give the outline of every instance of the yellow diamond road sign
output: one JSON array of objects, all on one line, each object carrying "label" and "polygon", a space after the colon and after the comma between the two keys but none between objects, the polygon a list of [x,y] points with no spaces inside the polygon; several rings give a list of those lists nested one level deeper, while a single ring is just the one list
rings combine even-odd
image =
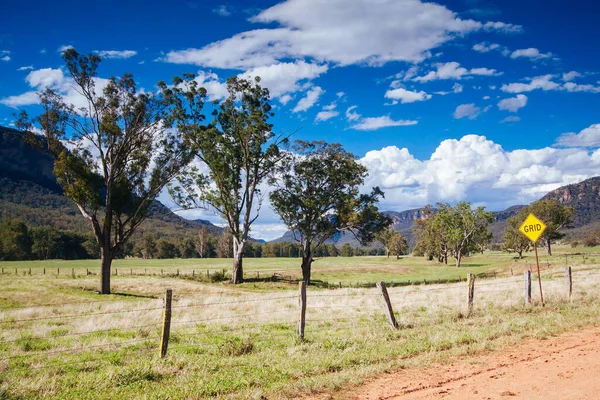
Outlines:
[{"label": "yellow diamond road sign", "polygon": [[532,214],[529,215],[522,224],[519,229],[525,236],[535,243],[539,238],[542,234],[546,228],[545,224]]}]

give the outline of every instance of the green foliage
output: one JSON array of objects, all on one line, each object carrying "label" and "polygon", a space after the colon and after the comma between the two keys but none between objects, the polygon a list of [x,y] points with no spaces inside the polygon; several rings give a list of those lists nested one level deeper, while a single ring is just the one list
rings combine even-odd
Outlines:
[{"label": "green foliage", "polygon": [[330,144],[320,141],[309,142],[296,141],[293,148],[294,152],[285,160],[278,173],[271,181],[277,188],[270,193],[271,204],[293,235],[302,247],[302,267],[305,280],[309,280],[313,254],[329,239],[344,232],[352,233],[363,244],[371,242],[375,234],[389,225],[392,221],[380,213],[375,205],[383,194],[378,188],[374,188],[370,194],[360,194],[359,189],[367,174],[366,168],[356,161],[356,156],[344,150],[340,144]]},{"label": "green foliage", "polygon": [[14,261],[17,260],[26,260],[30,258],[32,243],[30,235],[27,226],[21,221],[16,219],[4,221],[0,226],[0,260]]},{"label": "green foliage", "polygon": [[234,272],[231,283],[239,283],[243,280],[242,259],[249,236],[250,227],[257,217],[261,204],[261,195],[259,186],[273,170],[282,157],[279,147],[288,140],[279,138],[272,132],[272,125],[268,120],[273,116],[268,90],[260,86],[258,77],[253,81],[233,77],[227,80],[228,97],[221,102],[216,101],[212,122],[204,124],[205,117],[201,112],[207,91],[198,87],[193,75],[186,75],[183,79],[176,77],[172,88],[168,88],[164,82],[160,85],[171,108],[167,121],[181,131],[187,134],[195,154],[209,169],[208,175],[199,174],[197,170],[190,170],[187,176],[179,180],[179,185],[171,188],[172,195],[184,208],[205,208],[217,213],[226,221],[233,239]]},{"label": "green foliage", "polygon": [[415,235],[417,239],[416,254],[424,254],[431,258],[437,257],[438,261],[446,263],[449,255],[455,258],[457,267],[459,267],[463,256],[466,256],[476,251],[481,251],[491,238],[487,228],[493,221],[493,212],[485,212],[485,207],[479,207],[473,211],[469,202],[460,202],[454,208],[448,204],[438,203],[436,212],[428,205],[423,211],[424,218],[415,223]]},{"label": "green foliage", "polygon": [[406,238],[402,237],[400,233],[394,229],[390,227],[390,228],[383,230],[376,234],[375,238],[384,246],[385,250],[386,256],[392,255],[396,255],[398,257],[405,252],[408,246]]},{"label": "green foliage", "polygon": [[340,256],[345,257],[353,257],[354,255],[354,249],[348,242],[341,247],[339,252]]},{"label": "green foliage", "polygon": [[521,253],[529,251],[532,242],[520,232],[519,229],[528,215],[527,209],[522,209],[518,214],[508,219],[503,239],[503,250],[510,252],[514,252],[518,254],[521,259],[523,254]]},{"label": "green foliage", "polygon": [[[191,153],[178,132],[170,132],[164,122],[165,98],[152,93],[138,93],[132,74],[125,74],[120,78],[111,77],[102,92],[96,89],[96,72],[101,59],[95,55],[81,55],[71,48],[62,54],[67,68],[78,92],[85,98],[87,106],[79,109],[65,102],[61,95],[49,88],[40,94],[43,113],[34,120],[44,134],[49,152],[54,158],[54,173],[66,196],[76,203],[82,215],[90,222],[101,250],[102,266],[100,293],[110,293],[110,266],[113,258],[125,250],[125,245],[146,216],[149,208],[164,186],[184,169],[191,159]],[[28,126],[23,114],[19,125]],[[65,140],[73,145],[68,150],[63,144]]]},{"label": "green foliage", "polygon": [[574,209],[569,206],[565,206],[554,200],[541,200],[533,203],[525,209],[527,213],[532,213],[539,219],[545,223],[547,227],[540,239],[545,245],[547,249],[548,255],[551,255],[551,242],[561,239],[566,235],[561,230],[569,226],[572,222],[574,213]]}]

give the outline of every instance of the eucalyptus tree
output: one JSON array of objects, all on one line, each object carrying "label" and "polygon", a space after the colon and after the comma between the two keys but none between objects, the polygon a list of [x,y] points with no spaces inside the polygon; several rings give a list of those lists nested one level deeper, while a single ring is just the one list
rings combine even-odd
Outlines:
[{"label": "eucalyptus tree", "polygon": [[250,80],[232,77],[227,80],[228,95],[224,100],[213,102],[213,120],[206,125],[201,105],[206,94],[191,74],[176,79],[172,87],[161,84],[171,104],[170,122],[189,137],[197,160],[209,170],[201,174],[197,168],[171,188],[171,193],[176,202],[187,209],[198,208],[209,210],[224,219],[233,237],[233,266],[231,282],[235,284],[243,282],[243,257],[252,225],[258,218],[263,199],[261,185],[283,157],[280,147],[286,145],[287,138],[274,134],[269,120],[273,115],[268,89],[260,87],[260,77]]},{"label": "eucalyptus tree", "polygon": [[532,242],[520,232],[519,229],[528,215],[528,211],[526,207],[522,209],[518,214],[511,217],[507,220],[507,224],[504,230],[503,243],[503,250],[517,253],[520,260],[522,257],[522,253],[529,251]]},{"label": "eucalyptus tree", "polygon": [[[25,122],[26,115],[21,115],[20,127],[37,125],[45,137],[48,152],[54,157],[54,173],[66,196],[74,201],[83,217],[88,220],[100,249],[101,264],[99,293],[108,295],[111,290],[111,266],[113,258],[120,252],[146,217],[150,206],[166,185],[186,168],[192,158],[185,137],[177,131],[170,130],[164,119],[167,106],[161,93],[144,93],[137,90],[133,76],[127,73],[119,78],[113,77],[103,82],[96,75],[101,58],[95,55],[82,55],[70,48],[63,55],[72,85],[84,106],[78,108],[56,91],[50,88],[39,94],[43,112],[29,124]],[[102,82],[103,89],[98,87],[98,82]]]},{"label": "eucalyptus tree", "polygon": [[572,222],[574,211],[572,207],[563,205],[555,200],[539,200],[526,207],[526,212],[532,213],[538,218],[545,223],[546,229],[540,238],[547,250],[548,255],[552,256],[551,247],[551,243],[566,236],[561,230],[569,226]]},{"label": "eucalyptus tree", "polygon": [[383,193],[377,186],[370,193],[360,194],[360,188],[367,175],[366,167],[358,163],[354,155],[344,150],[340,144],[331,144],[321,141],[296,141],[289,155],[282,164],[278,174],[271,181],[275,188],[270,195],[271,204],[302,249],[302,278],[309,283],[314,254],[324,245],[325,241],[343,233],[353,234],[362,245],[374,241],[376,234],[385,229],[391,224],[391,219],[379,212],[376,205]]}]

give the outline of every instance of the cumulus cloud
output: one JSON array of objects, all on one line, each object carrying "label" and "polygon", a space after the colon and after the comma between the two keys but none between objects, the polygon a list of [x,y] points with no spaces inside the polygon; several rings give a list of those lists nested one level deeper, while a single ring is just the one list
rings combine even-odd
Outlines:
[{"label": "cumulus cloud", "polygon": [[578,77],[580,77],[583,75],[576,71],[571,71],[567,73],[563,73],[562,78],[565,82],[571,81]]},{"label": "cumulus cloud", "polygon": [[[6,97],[0,100],[0,103],[8,106],[15,107],[30,105],[39,103],[37,92],[48,88],[52,88],[62,95],[66,103],[74,105],[76,108],[87,107],[88,105],[84,97],[75,90],[72,78],[65,76],[62,69],[43,68],[45,69],[34,70],[29,73],[25,79],[28,84],[33,90],[24,93],[20,95]],[[108,80],[103,78],[95,78],[95,89],[99,94],[108,83]]]},{"label": "cumulus cloud", "polygon": [[500,121],[500,123],[520,122],[521,118],[517,116],[509,116]]},{"label": "cumulus cloud", "polygon": [[577,147],[600,147],[600,124],[594,124],[577,133],[571,132],[562,134],[557,140],[556,144],[560,146]]},{"label": "cumulus cloud", "polygon": [[546,91],[555,90],[559,90],[571,92],[581,92],[600,93],[600,86],[596,86],[591,84],[579,84],[569,81],[562,84],[553,81],[554,76],[550,74],[525,79],[529,83],[523,83],[519,82],[515,83],[505,84],[501,87],[501,90],[510,93],[517,93],[528,92],[536,90],[542,90]]},{"label": "cumulus cloud", "polygon": [[471,104],[464,104],[457,106],[453,114],[455,119],[468,118],[472,120],[476,118],[481,112],[481,108],[475,106],[472,102]]},{"label": "cumulus cloud", "polygon": [[556,90],[561,86],[557,83],[552,81],[552,75],[548,74],[547,75],[539,76],[532,78],[527,78],[529,81],[529,83],[514,83],[506,84],[502,85],[501,90],[506,92],[513,93],[528,92],[539,89],[544,90]]},{"label": "cumulus cloud", "polygon": [[360,119],[361,117],[361,115],[354,111],[357,107],[358,106],[354,105],[347,108],[347,109],[345,112],[345,116],[348,121],[356,121]]},{"label": "cumulus cloud", "polygon": [[391,104],[397,104],[399,100],[402,104],[406,103],[410,103],[424,101],[431,99],[433,96],[423,91],[410,91],[403,88],[398,88],[386,91],[385,98],[392,99],[393,103]]},{"label": "cumulus cloud", "polygon": [[459,80],[465,77],[476,75],[491,76],[500,75],[502,74],[494,69],[482,68],[474,68],[469,70],[463,67],[462,68],[458,62],[449,62],[445,63],[440,63],[434,64],[437,70],[428,72],[426,75],[413,78],[412,81],[425,82],[436,80],[452,79]]},{"label": "cumulus cloud", "polygon": [[390,127],[405,126],[416,125],[419,121],[411,120],[394,120],[387,116],[381,116],[379,117],[368,117],[361,120],[356,124],[353,125],[349,128],[357,130],[366,131],[377,130],[383,128]]},{"label": "cumulus cloud", "polygon": [[482,53],[486,53],[491,51],[494,50],[500,49],[501,45],[494,43],[482,42],[477,44],[473,45],[472,49],[478,52]]},{"label": "cumulus cloud", "polygon": [[[434,3],[417,0],[383,0],[375,2],[368,0],[335,0],[324,2],[320,0],[310,0],[302,1],[288,0],[264,10],[250,19],[251,23],[271,25],[240,33],[229,38],[208,44],[202,48],[170,51],[164,58],[166,62],[192,64],[208,67],[232,69],[244,69],[271,64],[287,59],[309,59],[341,65],[361,64],[380,65],[393,61],[419,62],[431,56],[431,50],[459,36],[479,30],[508,32],[520,30],[517,26],[500,22],[489,22],[483,23],[469,19],[462,19],[445,7]],[[411,23],[398,23],[398,15]]]},{"label": "cumulus cloud", "polygon": [[137,51],[131,50],[124,50],[120,51],[116,50],[105,50],[99,51],[97,50],[93,52],[99,55],[101,58],[106,59],[127,59],[137,55]]},{"label": "cumulus cloud", "polygon": [[306,111],[314,105],[316,104],[319,98],[324,92],[323,88],[317,86],[307,91],[306,96],[301,99],[296,105],[292,111],[294,113]]},{"label": "cumulus cloud", "polygon": [[9,62],[11,59],[11,57],[7,55],[2,57],[1,56],[0,60],[4,62]]},{"label": "cumulus cloud", "polygon": [[231,12],[226,5],[221,5],[212,10],[214,13],[223,17],[226,17],[231,15]]},{"label": "cumulus cloud", "polygon": [[28,65],[30,66],[23,66],[17,69],[17,71],[22,71],[31,70],[35,69],[33,67],[33,65]]},{"label": "cumulus cloud", "polygon": [[525,49],[520,49],[513,51],[510,55],[511,59],[522,58],[529,58],[534,60],[552,57],[552,53],[542,53],[536,48],[529,48]]},{"label": "cumulus cloud", "polygon": [[[65,52],[70,49],[74,49],[75,48],[71,45],[61,45],[57,50],[57,52],[61,53],[61,54]],[[45,53],[45,50],[41,50],[44,51]]]},{"label": "cumulus cloud", "polygon": [[325,111],[321,111],[316,115],[315,122],[317,122],[326,121],[339,115],[339,112],[334,110],[323,110]]},{"label": "cumulus cloud", "polygon": [[240,77],[253,78],[256,76],[261,76],[261,85],[268,88],[272,97],[276,97],[301,90],[304,84],[321,75],[328,70],[328,66],[323,64],[309,63],[302,61],[279,63],[249,69],[245,72],[239,75]]},{"label": "cumulus cloud", "polygon": [[517,112],[521,108],[525,107],[528,100],[527,96],[519,93],[516,97],[504,99],[499,101],[497,105],[500,110],[506,110],[512,112]]},{"label": "cumulus cloud", "polygon": [[443,202],[455,202],[465,200],[484,205],[493,210],[501,210],[514,204],[526,204],[537,199],[549,191],[563,185],[573,183],[596,175],[600,164],[600,149],[594,152],[573,148],[558,149],[552,148],[506,151],[499,145],[480,135],[468,135],[458,139],[443,140],[430,157],[424,160],[418,160],[406,148],[402,149],[392,146],[369,152],[359,161],[368,168],[369,175],[364,187],[380,186],[386,194],[380,209],[397,211],[424,206],[428,203]]}]

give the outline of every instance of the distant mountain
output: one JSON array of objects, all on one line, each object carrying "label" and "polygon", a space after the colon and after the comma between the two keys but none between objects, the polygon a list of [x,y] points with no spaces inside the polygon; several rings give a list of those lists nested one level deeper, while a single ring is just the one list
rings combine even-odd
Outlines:
[{"label": "distant mountain", "polygon": [[[53,161],[50,155],[42,149],[34,148],[24,141],[22,132],[10,128],[0,127],[0,221],[12,218],[19,218],[30,226],[52,226],[63,229],[89,233],[90,229],[88,224],[72,201],[65,197],[53,174]],[[148,219],[141,224],[137,231],[137,238],[147,232],[152,232],[158,237],[166,237],[173,238],[193,235],[205,225],[211,234],[220,234],[223,229],[205,220],[188,220],[173,213],[159,201],[154,201],[150,208]]]},{"label": "distant mountain", "polygon": [[[600,177],[593,177],[582,182],[561,187],[546,194],[541,200],[555,200],[562,204],[573,207],[575,211],[573,229],[565,230],[567,236],[579,239],[591,230],[600,228]],[[407,238],[409,245],[414,245],[414,240],[412,229],[415,221],[422,217],[421,209],[413,209],[400,212],[381,211],[393,219],[393,228]],[[492,242],[501,242],[508,219],[518,213],[525,205],[514,205],[502,211],[494,212],[494,222],[490,225],[490,230],[493,236]],[[334,240],[328,241],[338,246],[348,243],[354,246],[360,246],[357,240],[350,234],[343,234]],[[290,232],[286,232],[282,237],[273,242],[294,241]],[[372,246],[380,246],[375,242]]]},{"label": "distant mountain", "polygon": [[543,197],[542,200],[555,200],[564,205],[573,207],[576,211],[573,219],[574,227],[577,228],[595,222],[600,221],[600,177],[594,177],[578,183],[561,187],[550,192]]}]

